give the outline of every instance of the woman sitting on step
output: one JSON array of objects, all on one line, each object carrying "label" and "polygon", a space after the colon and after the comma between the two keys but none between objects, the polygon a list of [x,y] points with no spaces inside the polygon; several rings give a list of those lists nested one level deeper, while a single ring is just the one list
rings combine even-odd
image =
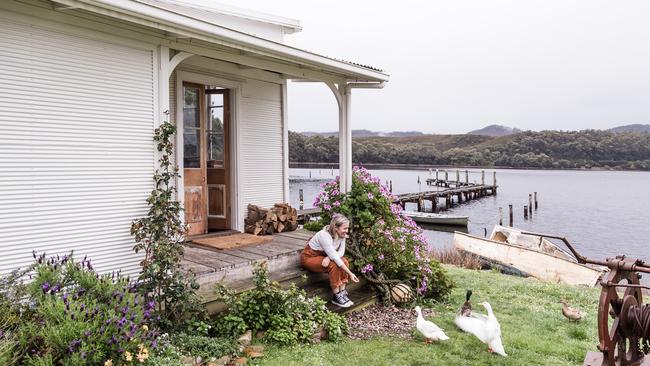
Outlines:
[{"label": "woman sitting on step", "polygon": [[301,262],[303,267],[311,272],[323,273],[324,272],[328,273],[330,286],[333,292],[333,298],[332,303],[338,306],[346,308],[352,306],[353,302],[348,298],[348,294],[345,288],[349,278],[354,282],[360,281],[350,270],[348,260],[344,257],[345,251],[345,240],[349,227],[350,222],[344,215],[338,214],[334,214],[330,223],[312,237],[301,254]]}]

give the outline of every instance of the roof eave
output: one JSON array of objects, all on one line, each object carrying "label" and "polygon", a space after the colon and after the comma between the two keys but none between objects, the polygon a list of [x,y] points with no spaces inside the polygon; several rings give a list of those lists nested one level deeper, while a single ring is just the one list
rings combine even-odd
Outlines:
[{"label": "roof eave", "polygon": [[389,75],[383,72],[369,69],[333,59],[237,31],[211,24],[179,14],[138,2],[127,0],[51,0],[65,5],[78,7],[88,11],[137,23],[209,42],[243,50],[261,55],[322,69],[349,79],[373,82],[389,81]]}]

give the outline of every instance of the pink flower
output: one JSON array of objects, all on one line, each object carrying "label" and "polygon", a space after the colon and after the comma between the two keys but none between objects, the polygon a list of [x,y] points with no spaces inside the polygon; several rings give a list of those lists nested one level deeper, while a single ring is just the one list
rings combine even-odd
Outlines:
[{"label": "pink flower", "polygon": [[369,192],[367,195],[368,199],[372,200],[374,197],[374,195],[373,194]]},{"label": "pink flower", "polygon": [[366,273],[373,271],[374,267],[372,264],[366,264],[360,271],[365,274]]},{"label": "pink flower", "polygon": [[335,207],[339,207],[341,204],[339,201],[335,201],[333,204]]},{"label": "pink flower", "polygon": [[330,205],[326,203],[327,204],[323,204],[325,205],[323,206],[325,210],[331,210],[332,206],[331,208],[331,205]]},{"label": "pink flower", "polygon": [[385,258],[383,254],[379,254],[378,259],[380,260],[384,260],[384,258]]}]

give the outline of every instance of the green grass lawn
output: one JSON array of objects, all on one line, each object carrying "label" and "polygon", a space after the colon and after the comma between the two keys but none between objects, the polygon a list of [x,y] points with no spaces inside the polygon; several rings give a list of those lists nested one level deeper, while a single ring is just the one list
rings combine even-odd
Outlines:
[{"label": "green grass lawn", "polygon": [[[339,365],[344,366],[367,365],[581,365],[587,350],[596,350],[597,338],[596,312],[599,290],[540,283],[535,280],[508,276],[492,272],[481,272],[451,267],[447,268],[456,285],[448,304],[434,304],[436,316],[429,319],[443,328],[451,339],[445,342],[426,345],[419,339],[407,341],[386,337],[366,341],[350,340],[340,343],[323,343],[315,345],[286,348],[269,347],[264,357],[255,363],[262,365]],[[505,358],[487,353],[487,346],[471,335],[459,331],[453,322],[456,311],[463,302],[466,289],[473,289],[472,299],[475,309],[485,312],[478,302],[489,301],[501,325],[503,342],[509,357]],[[565,298],[571,305],[587,311],[587,317],[578,324],[563,318],[558,300]],[[415,312],[412,319],[415,325]]]}]

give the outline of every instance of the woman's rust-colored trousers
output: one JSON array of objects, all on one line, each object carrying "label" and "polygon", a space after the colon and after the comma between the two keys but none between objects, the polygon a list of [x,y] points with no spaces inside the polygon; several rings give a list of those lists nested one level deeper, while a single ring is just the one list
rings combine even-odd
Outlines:
[{"label": "woman's rust-colored trousers", "polygon": [[[339,287],[344,284],[348,283],[349,277],[348,273],[342,270],[332,259],[327,267],[323,267],[322,264],[323,259],[327,256],[325,252],[312,249],[308,244],[301,254],[301,263],[304,268],[311,272],[322,273],[327,273],[329,277],[329,282],[332,289]],[[349,263],[346,257],[341,257],[344,263],[349,269]]]}]

